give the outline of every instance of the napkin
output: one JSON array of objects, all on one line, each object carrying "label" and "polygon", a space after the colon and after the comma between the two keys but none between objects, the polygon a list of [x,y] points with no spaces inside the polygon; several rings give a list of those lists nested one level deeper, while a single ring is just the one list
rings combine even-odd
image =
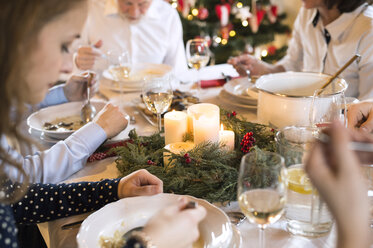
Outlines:
[{"label": "napkin", "polygon": [[128,140],[124,140],[112,143],[107,144],[105,143],[102,145],[88,158],[87,162],[92,162],[105,159],[106,158],[116,156],[118,155],[116,153],[111,151],[112,148],[123,147],[123,146],[126,147],[127,145],[127,143],[131,143],[134,142],[130,139],[126,139]]}]

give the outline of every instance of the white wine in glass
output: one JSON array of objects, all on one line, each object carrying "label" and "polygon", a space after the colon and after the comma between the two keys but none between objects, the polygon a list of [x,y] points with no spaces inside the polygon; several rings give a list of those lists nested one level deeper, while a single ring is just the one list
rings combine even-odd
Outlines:
[{"label": "white wine in glass", "polygon": [[[211,53],[209,49],[208,43],[205,39],[199,38],[195,39],[189,40],[188,41],[186,45],[186,55],[189,67],[194,68],[198,71],[207,65],[210,59],[210,53]],[[199,75],[197,81],[198,87],[200,87],[200,84]]]},{"label": "white wine in glass", "polygon": [[251,223],[257,224],[260,229],[260,247],[264,248],[264,230],[268,225],[273,223],[280,219],[284,211],[287,190],[286,189],[286,171],[283,157],[278,154],[270,152],[258,150],[252,150],[250,153],[242,157],[238,181],[238,188],[237,195],[240,207],[242,211]]},{"label": "white wine in glass", "polygon": [[144,79],[144,83],[142,91],[142,97],[145,104],[148,110],[157,115],[158,131],[160,132],[162,131],[161,120],[161,115],[168,110],[172,102],[173,96],[173,92],[172,90],[169,76],[165,76],[160,78]]}]

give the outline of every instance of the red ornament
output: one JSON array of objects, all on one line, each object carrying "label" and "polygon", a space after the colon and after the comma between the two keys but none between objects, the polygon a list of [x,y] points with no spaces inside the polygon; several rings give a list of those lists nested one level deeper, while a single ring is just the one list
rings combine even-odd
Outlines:
[{"label": "red ornament", "polygon": [[276,18],[278,14],[278,9],[276,5],[272,5],[271,8],[271,12]]},{"label": "red ornament", "polygon": [[209,13],[207,8],[201,7],[198,12],[198,17],[200,20],[204,20],[208,18],[209,14]]},{"label": "red ornament", "polygon": [[221,26],[226,26],[228,24],[229,20],[229,16],[231,8],[231,5],[227,3],[224,4],[216,5],[215,8],[216,13],[220,21]]},{"label": "red ornament", "polygon": [[275,55],[277,50],[278,49],[274,46],[272,45],[268,47],[267,50],[269,55]]},{"label": "red ornament", "polygon": [[247,132],[244,136],[240,144],[241,146],[241,151],[244,153],[248,153],[252,147],[253,147],[256,140],[255,139],[253,136],[253,132]]},{"label": "red ornament", "polygon": [[260,26],[260,24],[263,19],[266,12],[264,11],[266,10],[260,9],[262,10],[257,10],[256,14],[258,26]]}]

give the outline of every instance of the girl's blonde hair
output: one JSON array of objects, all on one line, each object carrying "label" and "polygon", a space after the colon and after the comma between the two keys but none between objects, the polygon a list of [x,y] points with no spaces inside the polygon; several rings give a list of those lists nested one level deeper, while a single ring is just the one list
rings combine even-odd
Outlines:
[{"label": "girl's blonde hair", "polygon": [[[28,94],[29,90],[25,81],[25,76],[29,67],[27,59],[32,51],[35,50],[38,44],[38,36],[42,28],[47,24],[86,0],[0,0],[0,106],[0,137],[8,136],[26,144],[30,144],[29,139],[20,134],[16,127],[21,120],[24,107],[24,96]],[[9,152],[4,146],[0,146],[0,202],[9,203],[17,200],[23,196],[26,183],[32,175],[27,175],[21,164],[10,157]],[[19,172],[15,174],[21,175],[23,184],[16,190],[10,190],[8,186],[5,182],[9,180],[8,170],[10,165]]]}]

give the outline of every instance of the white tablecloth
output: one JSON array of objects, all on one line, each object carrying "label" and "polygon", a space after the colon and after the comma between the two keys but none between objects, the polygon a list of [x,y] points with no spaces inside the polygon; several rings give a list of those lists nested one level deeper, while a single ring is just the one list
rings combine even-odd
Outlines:
[{"label": "white tablecloth", "polygon": [[[266,247],[302,247],[306,248],[317,247],[335,247],[336,241],[336,233],[334,229],[328,235],[317,238],[307,238],[298,236],[294,236],[286,232],[286,221],[282,219],[268,228],[265,232]],[[53,248],[58,247],[67,247],[69,248],[76,247],[76,235],[79,228],[68,230],[60,230],[63,224],[71,223],[85,218],[89,214],[60,219],[39,225],[41,231],[49,247]],[[107,159],[87,164],[85,168],[71,177],[67,182],[88,181],[94,181],[106,178],[114,178],[119,175],[112,157]],[[121,139],[126,138],[129,130],[136,128],[137,132],[145,135],[156,131],[156,128],[150,125],[138,112],[134,105],[133,100],[139,99],[139,93],[130,93],[122,95],[124,102],[123,107],[128,114],[136,116],[136,124],[130,126],[116,138]],[[256,121],[256,111],[238,107],[218,97],[222,87],[216,88],[203,89],[199,92],[199,96],[202,101],[216,104],[229,110],[235,111],[240,115],[244,115],[247,120]],[[241,234],[243,242],[242,247],[259,247],[259,233],[256,226],[246,221],[238,227]],[[228,65],[219,65],[205,68],[200,71],[199,76],[203,79],[211,79],[220,76],[223,71],[227,74],[234,75],[234,71],[232,67]],[[113,102],[120,103],[120,98],[119,94],[102,88],[99,90]],[[181,81],[190,81],[190,78],[196,78],[196,72],[192,72],[181,77]],[[233,204],[224,210],[238,210],[237,204]],[[192,85],[179,85],[182,90],[187,90]]]}]

